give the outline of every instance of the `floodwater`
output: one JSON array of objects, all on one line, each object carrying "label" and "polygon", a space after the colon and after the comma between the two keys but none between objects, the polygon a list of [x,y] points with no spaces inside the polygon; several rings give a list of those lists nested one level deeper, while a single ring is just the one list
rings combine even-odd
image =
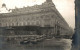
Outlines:
[{"label": "floodwater", "polygon": [[23,44],[25,45],[19,44],[14,44],[2,42],[0,44],[0,50],[71,50],[71,48],[72,40],[70,39],[58,39],[55,38],[51,39],[47,39],[42,42],[40,42],[36,44],[29,44],[29,47],[28,44]]}]

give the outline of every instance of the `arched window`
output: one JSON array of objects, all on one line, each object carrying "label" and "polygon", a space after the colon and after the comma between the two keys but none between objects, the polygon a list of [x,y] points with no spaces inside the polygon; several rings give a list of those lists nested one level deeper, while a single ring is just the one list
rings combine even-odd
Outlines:
[{"label": "arched window", "polygon": [[37,21],[36,24],[39,25],[40,25],[40,21]]},{"label": "arched window", "polygon": [[26,21],[25,24],[26,25],[28,25]]},{"label": "arched window", "polygon": [[30,22],[27,22],[27,25],[30,25]]},{"label": "arched window", "polygon": [[0,28],[2,26],[1,22],[0,24]]},{"label": "arched window", "polygon": [[15,25],[12,26],[16,26],[16,25],[15,21],[13,24]]},{"label": "arched window", "polygon": [[13,26],[12,22],[11,24],[10,22],[10,26]]},{"label": "arched window", "polygon": [[22,27],[24,24],[22,21],[21,23],[20,23]]},{"label": "arched window", "polygon": [[7,22],[6,25],[7,27]]},{"label": "arched window", "polygon": [[16,26],[18,26],[18,22],[16,22]]},{"label": "arched window", "polygon": [[12,26],[14,26],[14,23],[12,23]]}]

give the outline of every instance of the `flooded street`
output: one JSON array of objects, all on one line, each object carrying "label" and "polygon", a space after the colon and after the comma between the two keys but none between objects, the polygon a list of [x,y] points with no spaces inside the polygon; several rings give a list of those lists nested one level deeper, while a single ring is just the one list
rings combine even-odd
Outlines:
[{"label": "flooded street", "polygon": [[[70,48],[72,48],[72,39],[75,40],[72,38],[73,34],[73,33],[77,33],[74,31],[76,30],[75,23],[73,19],[74,19],[74,16],[76,14],[71,13],[70,9],[71,10],[73,10],[74,7],[73,6],[72,2],[68,2],[67,0],[65,1],[61,0],[63,1],[59,0],[58,1],[54,0],[44,0],[46,1],[40,0],[41,1],[35,0],[29,0],[31,1],[27,0],[28,1],[24,0],[19,0],[21,1],[17,0],[19,1],[15,0],[16,1],[12,0],[14,1],[10,0],[9,1],[5,0],[7,1],[0,1],[1,2],[0,7],[1,5],[0,10],[0,50],[75,50]],[[68,7],[73,7],[69,9]],[[60,12],[61,9],[63,13]],[[74,44],[73,47],[74,49]],[[71,18],[72,16],[73,18]],[[10,4],[7,4],[8,3]],[[58,6],[60,7],[57,7]]]},{"label": "flooded street", "polygon": [[29,47],[28,44],[23,44],[25,45],[19,44],[15,44],[5,43],[3,42],[1,43],[2,45],[0,50],[71,50],[71,48],[72,40],[68,39],[58,39],[55,38],[51,39],[47,39],[42,42],[40,42],[36,44],[29,44]]}]

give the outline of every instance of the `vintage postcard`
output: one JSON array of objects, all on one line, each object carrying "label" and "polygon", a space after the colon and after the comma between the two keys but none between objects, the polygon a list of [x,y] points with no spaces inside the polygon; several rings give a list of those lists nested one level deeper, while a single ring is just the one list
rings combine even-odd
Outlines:
[{"label": "vintage postcard", "polygon": [[75,26],[75,0],[0,0],[0,50],[76,50],[72,48],[75,48],[75,40],[74,42],[75,36],[74,38],[75,34],[75,29],[76,31]]}]

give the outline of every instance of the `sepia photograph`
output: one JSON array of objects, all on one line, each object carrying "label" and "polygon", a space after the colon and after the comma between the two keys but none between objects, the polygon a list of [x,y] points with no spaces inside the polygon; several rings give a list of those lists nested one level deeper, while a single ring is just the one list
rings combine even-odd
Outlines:
[{"label": "sepia photograph", "polygon": [[0,0],[0,50],[77,50],[72,48],[76,47],[74,46],[75,44],[75,40],[74,42],[75,36],[75,29],[76,31],[75,26],[75,0]]}]

